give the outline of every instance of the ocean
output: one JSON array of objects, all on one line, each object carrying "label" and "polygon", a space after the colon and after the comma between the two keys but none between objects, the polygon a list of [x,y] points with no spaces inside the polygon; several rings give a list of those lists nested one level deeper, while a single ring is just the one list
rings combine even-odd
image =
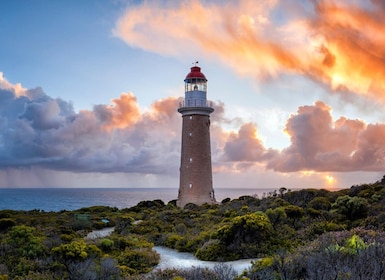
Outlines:
[{"label": "ocean", "polygon": [[[116,207],[120,209],[127,208],[134,206],[141,201],[160,199],[166,203],[177,198],[178,193],[178,189],[174,188],[37,188],[26,188],[22,189],[18,188],[0,188],[0,210],[8,209],[15,210],[42,210],[47,212],[52,211],[57,212],[63,210],[76,210],[84,207],[97,206],[105,206]],[[261,198],[265,193],[273,191],[273,189],[256,189],[234,188],[232,189],[215,189],[216,200],[219,202],[226,198],[234,199],[244,195],[256,195]]]}]

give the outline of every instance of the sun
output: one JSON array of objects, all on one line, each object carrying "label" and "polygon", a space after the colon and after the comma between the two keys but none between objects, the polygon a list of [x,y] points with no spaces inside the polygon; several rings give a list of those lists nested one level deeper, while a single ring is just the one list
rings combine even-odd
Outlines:
[{"label": "sun", "polygon": [[325,179],[328,186],[330,187],[334,185],[336,181],[336,180],[333,176],[329,175],[325,175],[324,179]]}]

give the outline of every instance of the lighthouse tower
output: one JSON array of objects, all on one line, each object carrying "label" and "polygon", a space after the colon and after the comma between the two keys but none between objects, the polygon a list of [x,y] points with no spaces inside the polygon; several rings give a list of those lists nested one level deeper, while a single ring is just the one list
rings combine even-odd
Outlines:
[{"label": "lighthouse tower", "polygon": [[180,169],[180,181],[177,206],[183,207],[188,203],[193,203],[199,205],[206,203],[216,203],[215,199],[212,180],[211,152],[210,145],[210,114],[215,110],[211,107],[211,103],[207,101],[207,80],[200,67],[195,64],[185,78],[185,99],[180,104],[178,112],[182,114],[183,123],[182,128],[181,162]]}]

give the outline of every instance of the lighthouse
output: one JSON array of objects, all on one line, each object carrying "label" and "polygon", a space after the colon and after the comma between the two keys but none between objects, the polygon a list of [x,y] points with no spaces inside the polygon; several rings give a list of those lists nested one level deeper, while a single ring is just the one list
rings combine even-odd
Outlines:
[{"label": "lighthouse", "polygon": [[195,64],[185,78],[185,98],[179,105],[178,112],[182,114],[182,138],[181,151],[180,180],[177,206],[182,207],[189,203],[193,203],[199,205],[206,203],[216,203],[215,199],[212,178],[211,152],[210,143],[210,115],[214,110],[207,98],[207,79],[195,62]]}]

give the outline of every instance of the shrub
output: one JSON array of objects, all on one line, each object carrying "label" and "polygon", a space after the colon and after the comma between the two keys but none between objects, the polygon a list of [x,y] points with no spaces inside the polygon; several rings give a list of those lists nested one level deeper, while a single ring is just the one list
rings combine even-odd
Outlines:
[{"label": "shrub", "polygon": [[4,218],[0,219],[0,231],[4,231],[16,225],[16,222],[13,220],[9,218]]},{"label": "shrub", "polygon": [[[383,260],[383,255],[385,252],[385,246],[382,235],[373,236],[373,232],[360,230],[355,230],[350,232],[337,232],[324,234],[307,246],[297,249],[296,253],[281,252],[274,256],[272,261],[269,259],[264,263],[263,259],[253,264],[252,268],[245,276],[255,279],[310,279],[314,280],[323,279],[385,279],[385,264]],[[354,232],[358,232],[364,236],[362,237]]]},{"label": "shrub", "polygon": [[224,245],[218,240],[213,239],[208,241],[202,246],[202,247],[198,249],[195,255],[198,259],[208,261],[215,261],[223,257],[223,253],[225,249]]},{"label": "shrub", "polygon": [[227,197],[228,198],[223,199],[221,202],[221,204],[225,204],[231,201],[231,199]]},{"label": "shrub", "polygon": [[166,247],[175,248],[177,242],[182,240],[185,239],[181,236],[177,234],[170,234],[166,237],[165,244]]},{"label": "shrub", "polygon": [[153,266],[157,265],[159,261],[159,255],[158,253],[147,248],[143,248],[131,250],[127,248],[122,252],[121,252],[117,259],[120,265],[126,266],[131,273],[136,274],[143,273],[147,273],[152,270]]},{"label": "shrub", "polygon": [[329,200],[325,197],[317,197],[315,198],[309,202],[308,207],[311,208],[318,210],[322,210],[329,211],[331,207],[331,204]]},{"label": "shrub", "polygon": [[274,228],[280,223],[284,221],[287,217],[284,207],[278,207],[274,209],[272,209],[270,208],[265,211],[267,212],[265,212],[269,219],[271,223]]},{"label": "shrub", "polygon": [[263,252],[267,249],[262,244],[270,240],[272,233],[272,226],[268,217],[263,212],[257,212],[255,213],[247,214],[242,216],[238,216],[232,219],[230,223],[219,228],[217,232],[217,237],[226,249],[222,254],[231,259],[254,257]]},{"label": "shrub", "polygon": [[73,241],[70,243],[61,245],[52,249],[52,252],[60,259],[65,262],[79,260],[83,260],[87,259],[90,255],[100,255],[101,252],[99,248],[98,248],[94,245],[87,245],[84,240],[79,240],[77,241]]},{"label": "shrub", "polygon": [[117,262],[116,260],[109,258],[105,258],[101,260],[100,268],[100,272],[99,279],[108,280],[114,280],[121,279],[120,276],[122,273],[121,269],[118,267]]},{"label": "shrub", "polygon": [[310,235],[311,236],[316,235],[320,235],[327,232],[335,231],[344,230],[344,225],[342,224],[338,224],[334,222],[323,221],[312,223],[308,230]]},{"label": "shrub", "polygon": [[61,240],[65,242],[69,242],[75,239],[75,236],[72,234],[61,234],[60,237]]},{"label": "shrub", "polygon": [[337,198],[336,202],[332,204],[333,210],[334,208],[337,213],[344,215],[349,219],[352,220],[360,218],[366,216],[368,208],[368,203],[366,199],[361,197],[351,197],[347,195],[345,195]]},{"label": "shrub", "polygon": [[35,227],[24,226],[26,225],[16,226],[12,227],[10,231],[6,235],[3,244],[7,245],[7,253],[11,255],[14,258],[25,257],[29,258],[30,257],[37,257],[42,255],[46,252],[46,248],[43,243],[43,238],[37,234]]},{"label": "shrub", "polygon": [[99,246],[102,250],[106,252],[110,252],[112,249],[114,245],[114,241],[108,238],[104,238],[100,240],[99,245]]},{"label": "shrub", "polygon": [[201,279],[208,280],[230,280],[234,279],[235,275],[236,275],[234,271],[231,267],[223,266],[219,266],[212,269],[199,267],[193,267],[189,269],[171,269],[157,270],[149,274],[145,279],[152,280],[186,280],[184,279],[193,280],[203,280]]}]

